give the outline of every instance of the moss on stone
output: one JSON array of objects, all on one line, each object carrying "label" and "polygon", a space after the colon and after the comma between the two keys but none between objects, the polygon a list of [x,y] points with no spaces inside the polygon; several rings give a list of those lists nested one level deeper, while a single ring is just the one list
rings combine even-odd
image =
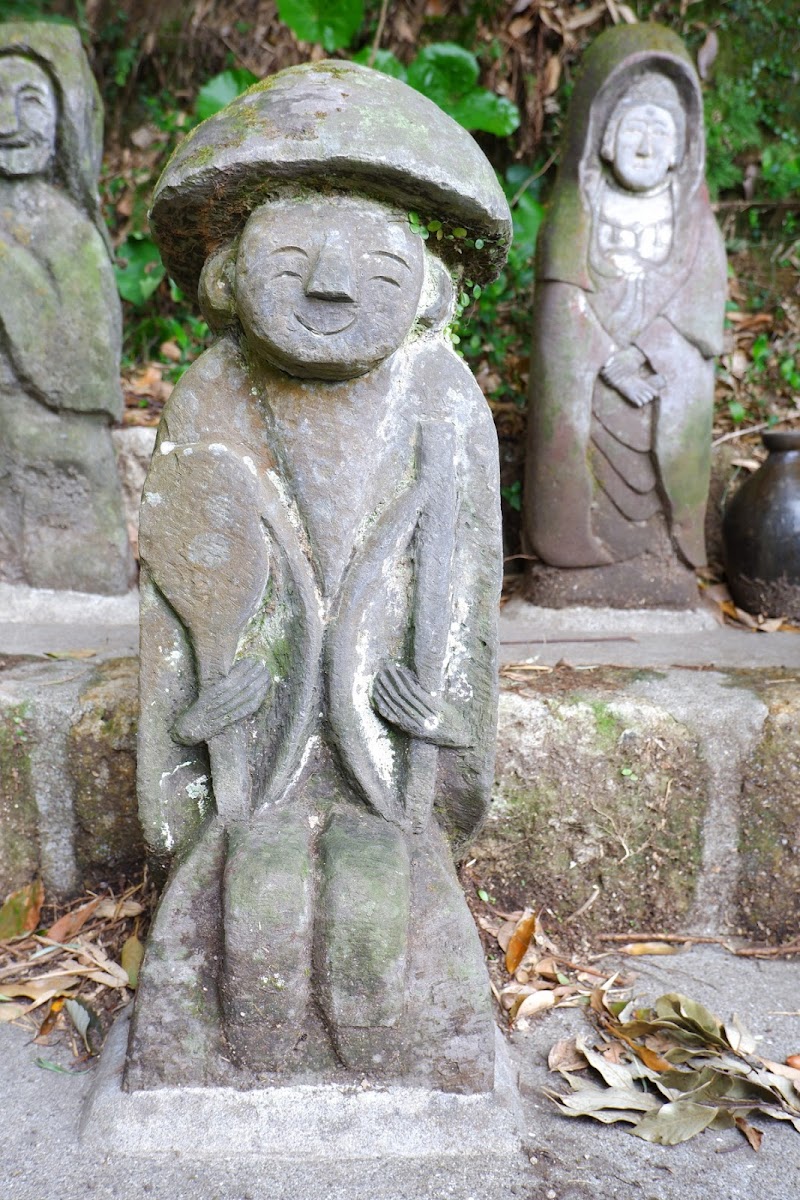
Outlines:
[{"label": "moss on stone", "polygon": [[90,683],[79,698],[84,712],[68,733],[68,766],[74,786],[76,830],[76,857],[80,871],[88,875],[138,863],[143,858],[144,850],[138,818],[135,781],[136,777],[137,673],[135,660],[123,658],[104,662],[94,674]]},{"label": "moss on stone", "polygon": [[800,933],[800,683],[796,676],[777,680],[778,673],[771,673],[773,682],[768,685],[762,680],[757,690],[769,711],[758,751],[747,765],[743,776],[739,836],[740,865],[737,892],[737,918],[743,931],[761,941],[776,942],[795,941]]},{"label": "moss on stone", "polygon": [[36,874],[39,864],[38,839],[38,814],[33,788],[30,755],[33,731],[25,703],[8,707],[0,716],[0,899],[27,882]]},{"label": "moss on stone", "polygon": [[495,803],[483,834],[470,853],[483,884],[505,908],[546,908],[548,925],[554,928],[591,900],[584,914],[569,926],[571,933],[587,933],[597,929],[626,930],[634,926],[676,928],[686,916],[693,901],[700,868],[707,773],[694,736],[667,712],[645,701],[590,683],[576,689],[571,673],[558,684],[550,675],[545,695],[502,693]]}]

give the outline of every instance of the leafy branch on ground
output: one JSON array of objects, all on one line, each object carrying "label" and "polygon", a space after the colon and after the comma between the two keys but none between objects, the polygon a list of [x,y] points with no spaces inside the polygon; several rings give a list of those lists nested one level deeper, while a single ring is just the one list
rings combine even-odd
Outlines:
[{"label": "leafy branch on ground", "polygon": [[752,1115],[786,1121],[800,1133],[800,1069],[763,1058],[756,1053],[757,1042],[735,1016],[725,1024],[702,1005],[678,993],[661,995],[653,1007],[643,1008],[613,999],[606,988],[594,989],[589,1010],[596,1028],[595,1037],[558,1041],[549,1052],[548,1067],[569,1084],[570,1092],[545,1091],[566,1117],[588,1116],[603,1123],[628,1122],[631,1134],[667,1146],[688,1140],[707,1128],[718,1130],[739,1129],[754,1150],[759,1150],[764,1133],[748,1121]]},{"label": "leafy branch on ground", "polygon": [[[39,879],[11,894],[0,908],[0,1024],[19,1021],[34,1033],[34,1043],[47,1045],[52,1037],[67,1039],[79,1064],[98,1053],[115,1014],[129,1001],[136,986],[143,953],[143,942],[155,894],[146,877],[116,894],[109,888],[89,893],[68,905],[46,904],[42,883]],[[47,1060],[41,1060],[38,1065],[51,1069],[59,1069]]]}]

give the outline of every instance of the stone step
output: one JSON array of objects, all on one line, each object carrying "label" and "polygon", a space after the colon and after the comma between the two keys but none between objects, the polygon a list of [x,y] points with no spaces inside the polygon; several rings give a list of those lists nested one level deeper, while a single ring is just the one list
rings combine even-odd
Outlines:
[{"label": "stone step", "polygon": [[[544,908],[550,928],[567,927],[576,934],[642,929],[717,934],[742,933],[759,940],[784,941],[798,936],[800,919],[800,640],[793,634],[763,635],[721,628],[708,614],[547,612],[512,603],[501,616],[502,672],[495,800],[486,828],[467,853],[471,874],[501,908]],[[20,619],[31,608],[6,598],[0,613],[0,891],[4,895],[40,872],[48,887],[62,896],[142,860],[135,801],[136,658],[132,601],[121,614],[87,599],[39,599],[38,622]],[[95,657],[46,657],[93,650]]]}]

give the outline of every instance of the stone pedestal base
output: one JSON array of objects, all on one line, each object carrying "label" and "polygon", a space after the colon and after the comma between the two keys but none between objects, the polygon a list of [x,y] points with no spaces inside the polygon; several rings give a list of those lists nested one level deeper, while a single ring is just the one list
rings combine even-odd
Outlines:
[{"label": "stone pedestal base", "polygon": [[292,1086],[240,1092],[230,1088],[161,1088],[147,1091],[123,1092],[121,1083],[128,1038],[129,1014],[122,1014],[110,1034],[81,1121],[81,1140],[96,1148],[133,1155],[186,1154],[211,1158],[238,1155],[273,1159],[310,1160],[495,1157],[511,1155],[520,1148],[521,1113],[515,1077],[501,1033],[497,1031],[495,1090],[467,1096],[407,1087],[379,1086],[346,1087],[335,1085]]},{"label": "stone pedestal base", "polygon": [[536,562],[528,571],[525,584],[525,598],[540,607],[555,608],[586,606],[597,608],[640,609],[652,608],[689,609],[698,605],[698,590],[696,576],[673,555],[646,553],[626,561],[602,566],[578,568],[559,568]]}]

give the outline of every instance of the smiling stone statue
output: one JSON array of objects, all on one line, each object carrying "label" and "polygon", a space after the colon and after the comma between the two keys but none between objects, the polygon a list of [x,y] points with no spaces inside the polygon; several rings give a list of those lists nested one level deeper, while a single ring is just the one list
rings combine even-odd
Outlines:
[{"label": "smiling stone statue", "polygon": [[726,282],[725,251],[711,212],[703,179],[704,156],[701,94],[696,74],[678,38],[656,25],[644,24],[607,30],[590,50],[571,103],[567,143],[551,206],[539,239],[534,312],[525,503],[526,536],[541,561],[531,569],[530,597],[543,605],[581,604],[685,607],[697,601],[693,568],[705,562],[704,519],[709,480],[714,358],[721,348]]},{"label": "smiling stone statue", "polygon": [[124,592],[131,585],[133,571],[109,426],[123,412],[119,382],[120,308],[96,190],[102,143],[102,116],[99,97],[75,28],[47,23],[0,24],[0,581],[105,594]]},{"label": "smiling stone statue", "polygon": [[[140,540],[143,565],[139,784],[141,814],[150,845],[172,864],[142,971],[126,1071],[128,1089],[221,1083],[245,1089],[275,1083],[376,1078],[458,1092],[485,1091],[493,1086],[494,1027],[481,947],[453,869],[448,840],[469,837],[484,817],[492,775],[496,698],[496,612],[501,574],[496,440],[488,406],[446,336],[454,305],[454,278],[491,279],[502,263],[510,232],[509,213],[493,173],[474,141],[431,103],[397,81],[349,63],[291,68],[255,87],[191,134],[170,162],[157,188],[151,218],[166,264],[182,288],[195,291],[218,340],[184,376],[166,407],[143,499]],[[442,224],[426,243],[410,228],[408,207]]]}]

